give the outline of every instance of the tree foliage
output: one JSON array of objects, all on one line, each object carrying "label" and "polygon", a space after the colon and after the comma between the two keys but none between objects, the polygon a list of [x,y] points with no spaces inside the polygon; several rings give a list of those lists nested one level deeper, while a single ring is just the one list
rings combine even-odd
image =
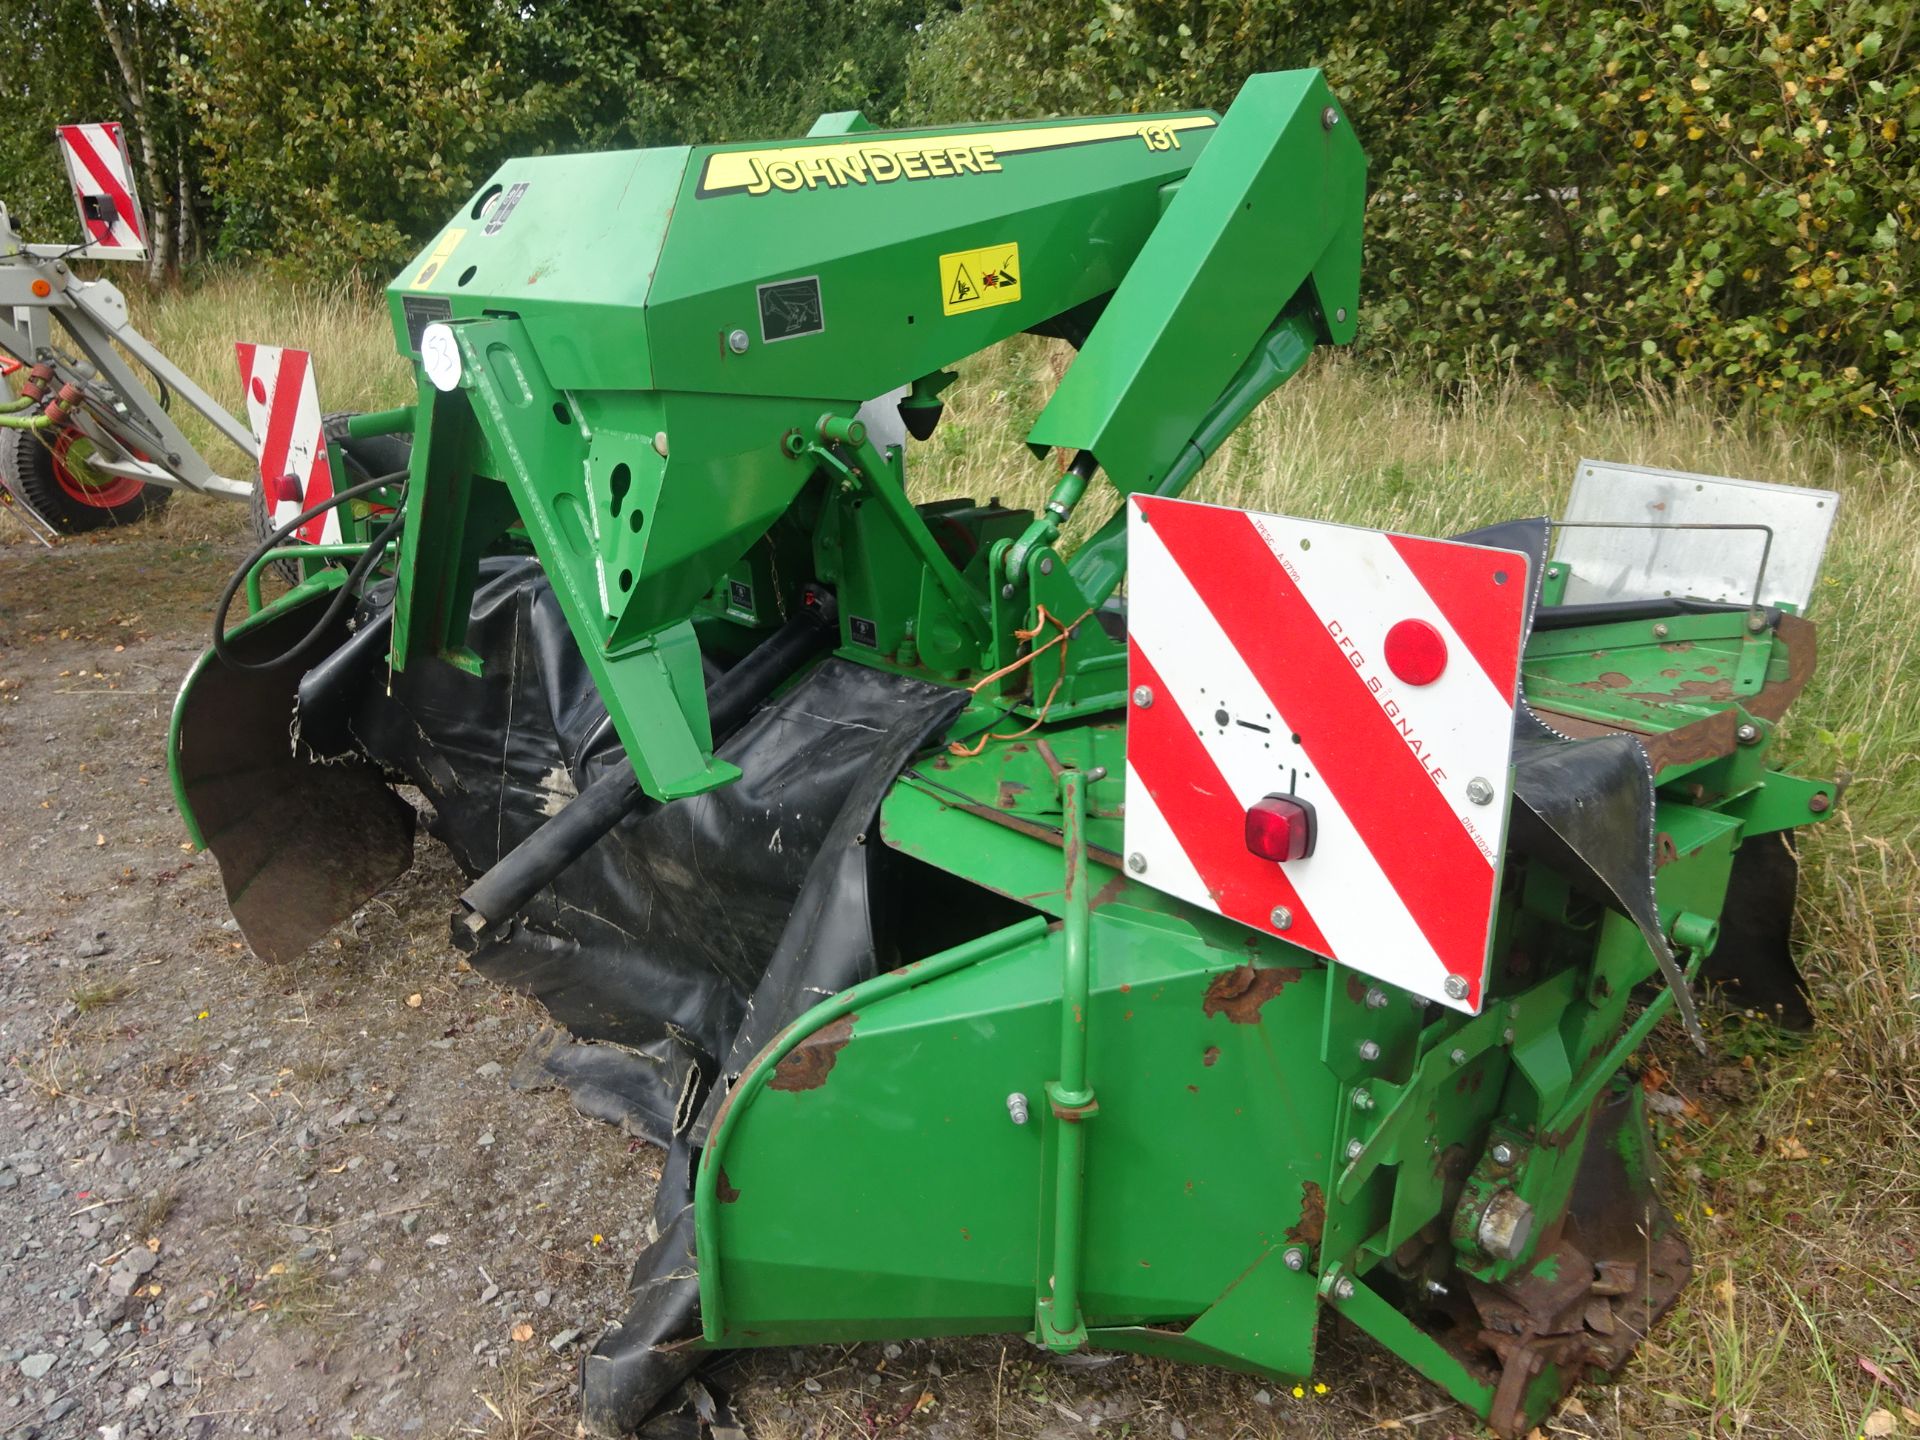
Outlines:
[{"label": "tree foliage", "polygon": [[194,0],[187,12],[199,58],[183,62],[181,80],[207,160],[208,185],[218,208],[220,253],[277,260],[303,270],[392,270],[465,199],[505,153],[532,147],[559,107],[551,88],[512,72],[504,60],[518,11],[483,0]]},{"label": "tree foliage", "polygon": [[936,30],[914,63],[908,108],[929,117],[1226,104],[1244,73],[1277,66],[1320,64],[1347,106],[1371,158],[1364,343],[1455,379],[1508,366],[1566,388],[1643,376],[1702,384],[1760,408],[1873,421],[1914,414],[1920,391],[1920,337],[1911,290],[1920,249],[1920,11],[1864,0],[1647,0],[1643,3],[1462,3],[1447,7],[1083,0],[1040,8],[1009,0],[976,0]]},{"label": "tree foliage", "polygon": [[903,97],[908,59],[928,0],[545,0],[530,7],[524,62],[564,91],[567,140],[583,146],[636,146],[775,138],[801,133],[822,113],[858,108],[878,122],[893,116]]},{"label": "tree foliage", "polygon": [[55,0],[43,5],[17,7],[0,27],[0,76],[5,76],[5,99],[0,101],[0,202],[6,204],[16,229],[26,238],[51,243],[80,236],[73,201],[54,148],[53,126],[61,121],[115,119],[119,116],[93,114],[98,75],[111,69],[112,61],[86,0]]},{"label": "tree foliage", "polygon": [[1705,385],[1741,403],[1871,423],[1913,418],[1920,385],[1913,278],[1920,249],[1920,11],[1900,0],[1465,0],[1443,7],[1389,0],[746,0],[33,0],[0,28],[0,196],[37,240],[72,233],[71,208],[50,135],[59,120],[127,119],[147,205],[172,218],[190,259],[203,229],[214,252],[319,273],[390,273],[509,154],[800,134],[819,113],[856,107],[881,124],[1228,105],[1249,72],[1306,65],[1325,67],[1371,157],[1364,345],[1452,382],[1509,368],[1568,389],[1642,379]]},{"label": "tree foliage", "polygon": [[77,216],[53,137],[56,124],[121,120],[148,229],[152,278],[161,278],[198,245],[193,221],[195,156],[174,82],[174,62],[185,39],[179,10],[164,0],[50,0],[14,9],[0,30],[0,74],[7,86],[0,104],[0,194],[23,237],[49,243],[80,240]]}]

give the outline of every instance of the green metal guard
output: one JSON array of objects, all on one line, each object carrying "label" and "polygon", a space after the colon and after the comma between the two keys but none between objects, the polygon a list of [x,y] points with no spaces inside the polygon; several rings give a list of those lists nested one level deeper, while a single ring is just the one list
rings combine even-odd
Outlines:
[{"label": "green metal guard", "polygon": [[[262,554],[248,569],[245,585],[245,592],[250,616],[257,615],[264,608],[261,587],[262,573],[266,566],[278,560],[323,561],[338,559],[356,559],[364,555],[369,547],[368,543],[333,542],[306,544],[284,547]],[[381,549],[390,556],[394,552],[394,542],[389,542]]]}]

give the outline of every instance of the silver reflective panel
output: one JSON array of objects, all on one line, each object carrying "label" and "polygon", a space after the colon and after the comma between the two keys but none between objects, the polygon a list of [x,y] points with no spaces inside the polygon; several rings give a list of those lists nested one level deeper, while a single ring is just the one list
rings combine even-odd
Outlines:
[{"label": "silver reflective panel", "polygon": [[1570,570],[1565,603],[1668,597],[1682,597],[1734,603],[1784,604],[1805,613],[1840,500],[1835,492],[1582,459],[1556,537],[1552,561]]}]

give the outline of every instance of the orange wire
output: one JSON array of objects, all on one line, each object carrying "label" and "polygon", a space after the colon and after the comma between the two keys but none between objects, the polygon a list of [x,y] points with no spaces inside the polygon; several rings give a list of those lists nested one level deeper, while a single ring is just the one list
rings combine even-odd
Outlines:
[{"label": "orange wire", "polygon": [[[1031,664],[1037,657],[1055,646],[1068,643],[1074,630],[1094,612],[1091,606],[1072,622],[1064,624],[1043,605],[1038,605],[1036,625],[1030,629],[1018,629],[1014,632],[1017,639],[1030,641],[1042,633],[1049,623],[1059,627],[1059,633],[1019,658],[984,677],[968,689],[976,695],[988,685]],[[990,732],[971,748],[956,741],[949,744],[949,753],[961,758],[976,758],[993,741],[1010,741],[1031,734],[1044,723],[1064,679],[1066,668],[1064,658],[1046,698],[1035,718],[1028,726],[1010,734]]]}]

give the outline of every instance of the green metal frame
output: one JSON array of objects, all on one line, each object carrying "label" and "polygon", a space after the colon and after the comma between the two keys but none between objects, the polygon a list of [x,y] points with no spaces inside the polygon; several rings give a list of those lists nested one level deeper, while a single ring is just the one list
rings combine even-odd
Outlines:
[{"label": "green metal frame", "polygon": [[[936,406],[952,360],[1030,328],[1071,335],[1084,347],[1031,439],[1090,451],[1118,487],[1177,490],[1255,403],[1296,371],[1317,343],[1350,339],[1356,320],[1365,159],[1318,72],[1253,77],[1224,119],[1205,112],[889,134],[836,128],[790,143],[510,161],[389,290],[397,340],[411,354],[430,315],[450,328],[461,365],[455,388],[420,390],[392,646],[394,668],[437,659],[470,666],[463,626],[476,563],[517,520],[548,573],[645,791],[666,800],[727,783],[734,771],[712,757],[692,616],[729,613],[713,601],[796,521],[820,580],[840,587],[844,652],[886,666],[962,683],[1010,665],[1039,614],[1083,616],[1118,584],[1117,564],[1072,575],[1050,547],[1075,493],[1001,555],[960,562],[906,495],[903,453],[880,454],[854,416],[865,399],[905,384],[916,407]],[[985,697],[1009,710],[1055,695],[1069,715],[1113,703],[1124,673],[1112,649],[1091,637]],[[1009,300],[956,309],[941,292],[950,257],[1004,246]],[[791,334],[762,292],[785,285],[813,305]],[[983,513],[961,522],[988,551],[1009,541]],[[873,178],[925,156],[928,173],[918,183]],[[784,614],[804,576],[792,574],[770,608]],[[606,232],[576,224],[614,198]],[[1114,560],[1111,535],[1090,552]]]},{"label": "green metal frame", "polygon": [[[481,557],[529,549],[542,565],[643,790],[662,801],[696,795],[738,774],[713,752],[701,652],[736,657],[793,611],[809,581],[835,591],[843,658],[972,690],[945,750],[910,765],[883,803],[878,837],[898,852],[1023,905],[1031,916],[828,998],[786,1029],[737,1079],[701,1153],[694,1188],[704,1344],[732,1346],[1024,1329],[1052,1350],[1125,1349],[1292,1378],[1309,1373],[1321,1307],[1333,1305],[1460,1400],[1509,1431],[1538,1420],[1572,1374],[1551,1355],[1513,1384],[1405,1302],[1456,1277],[1523,1294],[1559,1262],[1530,1243],[1492,1254],[1478,1228],[1494,1203],[1523,1202],[1548,1231],[1575,1204],[1596,1121],[1628,1057],[1674,1004],[1641,931],[1543,863],[1506,856],[1486,1008],[1474,1017],[1441,1008],[1141,885],[1121,864],[1126,650],[1101,622],[1126,566],[1120,517],[1069,556],[1060,535],[1098,472],[1120,493],[1178,494],[1254,406],[1356,325],[1366,160],[1319,73],[1254,76],[1229,111],[881,133],[847,113],[793,142],[513,160],[425,249],[388,291],[397,344],[415,359],[425,326],[442,325],[458,365],[419,382],[417,403],[355,420],[352,434],[411,433],[389,663],[478,667],[465,627]],[[1831,815],[1836,786],[1781,773],[1770,761],[1782,697],[1805,679],[1790,645],[1742,612],[1537,631],[1524,660],[1526,693],[1571,723],[1637,732],[1656,756],[1659,919],[1694,973],[1715,945],[1733,860],[1743,839]],[[912,504],[905,449],[876,445],[860,407],[898,386],[916,423],[935,416],[957,360],[1026,330],[1071,338],[1080,351],[1027,439],[1073,457],[1038,516],[965,500]],[[271,607],[248,576],[251,626],[344,577],[326,562],[362,552],[369,521],[350,515],[352,544],[309,549],[307,581]],[[1004,289],[948,287],[958,257],[992,249]],[[1548,568],[1547,604],[1564,594],[1564,567]]]},{"label": "green metal frame", "polygon": [[[1480,1251],[1472,1224],[1495,1192],[1509,1191],[1546,1218],[1573,1204],[1596,1107],[1673,1005],[1652,953],[1632,922],[1583,898],[1554,870],[1510,861],[1494,946],[1501,961],[1487,1007],[1475,1018],[1424,1006],[1405,993],[1182,905],[1134,881],[1118,863],[1123,725],[1105,716],[1047,725],[1041,739],[991,743],[976,756],[941,754],[908,769],[881,812],[885,843],[1032,907],[1058,923],[925,961],[940,983],[893,978],[847,992],[797,1022],[729,1100],[725,1136],[703,1154],[698,1198],[706,1343],[731,1346],[1030,1326],[1035,1341],[1062,1351],[1085,1345],[1215,1363],[1290,1380],[1309,1373],[1317,1309],[1330,1303],[1483,1417],[1540,1419],[1581,1369],[1547,1362],[1505,1403],[1496,1371],[1420,1327],[1389,1295],[1459,1271],[1487,1284],[1524,1283],[1550,1261],[1532,1248],[1501,1258]],[[1753,786],[1705,800],[1692,767],[1662,788],[1655,821],[1667,853],[1657,878],[1659,912],[1691,980],[1714,945],[1734,853],[1745,835],[1820,818],[1805,802],[1832,789],[1760,767]],[[1586,661],[1631,668],[1615,715],[1649,723],[1638,689],[1672,681],[1669,651],[1644,646],[1643,626],[1623,623],[1578,632]],[[1192,1189],[1160,1194],[1152,1177],[1182,1176],[1194,1156],[1238,1156],[1230,1176],[1196,1176],[1198,1186],[1255,1185],[1222,1221],[1193,1214]],[[829,1044],[836,1057],[824,1083],[802,1092],[764,1083],[793,1048]],[[1564,672],[1568,632],[1542,631],[1525,659],[1529,687]],[[993,1286],[957,1283],[951,1255],[985,1236],[1000,1263]],[[1304,1129],[1248,1155],[1247,1115],[1290,1115]],[[1443,1273],[1407,1258],[1436,1227],[1452,1231]],[[1310,1190],[1261,1171],[1274,1154],[1314,1162]],[[1039,1136],[1007,1123],[1002,1092],[1032,1093]],[[1177,1244],[1191,1290],[1163,1291],[1157,1271]],[[1677,728],[1714,703],[1690,697],[1663,717]],[[874,1275],[876,1254],[917,1258],[909,1273]],[[821,1291],[845,1285],[846,1310],[823,1315]],[[885,1201],[900,1209],[878,1232],[873,1207]],[[1256,1011],[1241,1025],[1224,1018],[1235,1002]],[[1770,636],[1768,666],[1785,663]]]}]

